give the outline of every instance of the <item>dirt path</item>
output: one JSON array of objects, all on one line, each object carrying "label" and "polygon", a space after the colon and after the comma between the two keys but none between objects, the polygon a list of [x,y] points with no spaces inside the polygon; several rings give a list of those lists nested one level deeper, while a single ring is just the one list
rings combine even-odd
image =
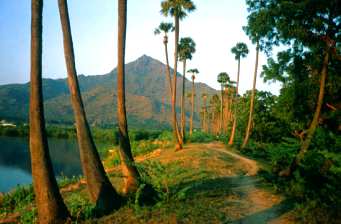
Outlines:
[{"label": "dirt path", "polygon": [[220,152],[225,153],[229,155],[238,160],[245,165],[247,172],[246,176],[254,176],[258,173],[259,169],[259,167],[256,161],[249,159],[226,149],[224,145],[222,143],[218,142],[214,142],[212,143],[207,144],[204,146],[208,148],[211,150],[215,150]]},{"label": "dirt path", "polygon": [[[225,222],[228,223],[238,223],[253,224],[251,223],[259,224],[263,223],[282,224],[286,224],[295,223],[292,212],[290,212],[291,208],[283,196],[274,193],[267,189],[262,187],[261,180],[258,179],[257,174],[260,168],[256,161],[250,159],[231,151],[230,149],[220,142],[214,142],[201,146],[208,150],[212,150],[223,153],[232,157],[241,163],[246,172],[244,176],[240,176],[239,179],[235,180],[235,184],[240,186],[239,190],[246,196],[240,199],[244,200],[239,208],[242,211],[239,218]],[[249,181],[246,177],[253,177],[258,181]]]},{"label": "dirt path", "polygon": [[215,173],[218,178],[212,179],[210,184],[206,183],[197,187],[199,191],[205,188],[215,187],[228,189],[232,192],[227,195],[222,195],[214,203],[218,204],[223,203],[224,207],[218,208],[229,218],[225,221],[216,223],[226,223],[261,224],[265,223],[280,224],[288,224],[295,223],[291,210],[291,206],[283,196],[274,193],[257,174],[260,168],[256,161],[245,157],[234,152],[223,144],[219,142],[213,142],[205,144],[188,144],[183,150],[176,152],[173,150],[157,150],[150,154],[136,158],[137,161],[151,160],[157,160],[166,163],[170,163],[174,161],[181,161],[183,165],[197,169],[204,167],[207,171]]}]

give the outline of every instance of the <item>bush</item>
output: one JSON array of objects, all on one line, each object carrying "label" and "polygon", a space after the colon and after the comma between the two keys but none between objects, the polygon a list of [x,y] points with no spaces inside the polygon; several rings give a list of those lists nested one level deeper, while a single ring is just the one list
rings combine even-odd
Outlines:
[{"label": "bush", "polygon": [[34,194],[32,185],[28,186],[19,186],[10,192],[5,194],[2,199],[2,201],[0,205],[0,214],[9,212],[18,211],[24,208],[29,204],[33,202],[34,198]]},{"label": "bush", "polygon": [[96,210],[96,206],[82,196],[78,193],[72,193],[66,200],[66,204],[70,212],[72,217],[73,217],[78,221],[84,220],[96,217],[98,212]]},{"label": "bush", "polygon": [[192,136],[188,136],[187,139],[187,141],[193,143],[195,142],[200,143],[204,143],[211,142],[215,140],[215,136],[214,136],[211,134],[204,132],[198,131],[194,131],[192,134]]}]

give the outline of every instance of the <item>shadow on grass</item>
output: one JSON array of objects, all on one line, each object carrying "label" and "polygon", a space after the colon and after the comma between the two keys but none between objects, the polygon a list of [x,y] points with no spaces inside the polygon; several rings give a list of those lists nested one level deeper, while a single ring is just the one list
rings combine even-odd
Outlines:
[{"label": "shadow on grass", "polygon": [[288,200],[283,200],[283,201],[271,207],[255,213],[246,216],[240,219],[232,221],[230,221],[224,222],[227,224],[265,224],[274,219],[279,217],[284,214],[290,211],[294,208],[294,204],[292,201]]},{"label": "shadow on grass", "polygon": [[262,180],[258,177],[252,176],[236,176],[232,177],[223,177],[208,179],[207,178],[183,183],[175,187],[178,189],[182,189],[185,190],[188,197],[193,197],[197,194],[201,194],[211,192],[211,193],[225,191],[231,192],[232,191],[239,188],[245,188],[258,186],[262,184]]},{"label": "shadow on grass", "polygon": [[[212,197],[216,198],[231,194],[238,192],[243,198],[243,194],[247,192],[247,189],[257,188],[261,188],[265,186],[264,182],[260,177],[254,176],[236,176],[234,177],[226,177],[207,179],[203,179],[195,181],[187,182],[177,187],[186,195],[185,199],[193,199],[200,200],[200,197],[210,198]],[[242,218],[235,220],[228,219],[228,221],[223,221],[223,223],[240,224],[260,224],[267,223],[272,220],[292,210],[294,206],[293,202],[289,200],[284,200],[277,204],[276,204],[271,207],[258,212],[252,214],[246,215]],[[243,200],[248,200],[244,198]]]}]

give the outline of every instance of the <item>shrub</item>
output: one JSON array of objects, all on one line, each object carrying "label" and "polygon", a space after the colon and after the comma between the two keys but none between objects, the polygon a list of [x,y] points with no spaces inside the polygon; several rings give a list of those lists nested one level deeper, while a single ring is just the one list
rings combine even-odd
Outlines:
[{"label": "shrub", "polygon": [[195,142],[200,143],[204,143],[211,142],[215,140],[215,136],[212,135],[208,133],[199,131],[194,131],[191,136],[188,136],[187,138],[188,142],[194,143]]}]

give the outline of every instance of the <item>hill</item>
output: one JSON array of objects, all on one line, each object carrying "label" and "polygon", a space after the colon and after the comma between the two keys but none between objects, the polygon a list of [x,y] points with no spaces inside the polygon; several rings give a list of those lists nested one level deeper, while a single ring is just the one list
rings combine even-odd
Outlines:
[{"label": "hill", "polygon": [[[168,88],[168,84],[165,77],[166,65],[148,56],[144,55],[134,61],[126,64],[126,83],[127,103],[128,123],[131,127],[142,128],[158,128],[170,126],[170,98]],[[115,69],[107,74],[92,76],[79,75],[78,77],[84,103],[88,119],[91,125],[103,127],[112,126],[116,124],[116,80],[117,70]],[[43,79],[43,88],[46,122],[56,124],[73,124],[74,120],[70,100],[69,92],[66,79]],[[29,83],[24,84],[12,84],[0,86],[0,119],[2,119],[19,122],[27,122],[28,118],[29,98]],[[204,92],[212,95],[217,91],[203,83],[195,83],[196,91],[195,126],[199,127],[199,110],[201,102],[200,95]],[[182,76],[178,73],[178,101],[180,98],[180,88],[182,81]],[[191,82],[186,79],[186,87],[187,91],[191,91]],[[190,117],[189,103],[187,98],[187,109],[186,117]],[[165,102],[164,111],[162,108],[163,96]]]}]

